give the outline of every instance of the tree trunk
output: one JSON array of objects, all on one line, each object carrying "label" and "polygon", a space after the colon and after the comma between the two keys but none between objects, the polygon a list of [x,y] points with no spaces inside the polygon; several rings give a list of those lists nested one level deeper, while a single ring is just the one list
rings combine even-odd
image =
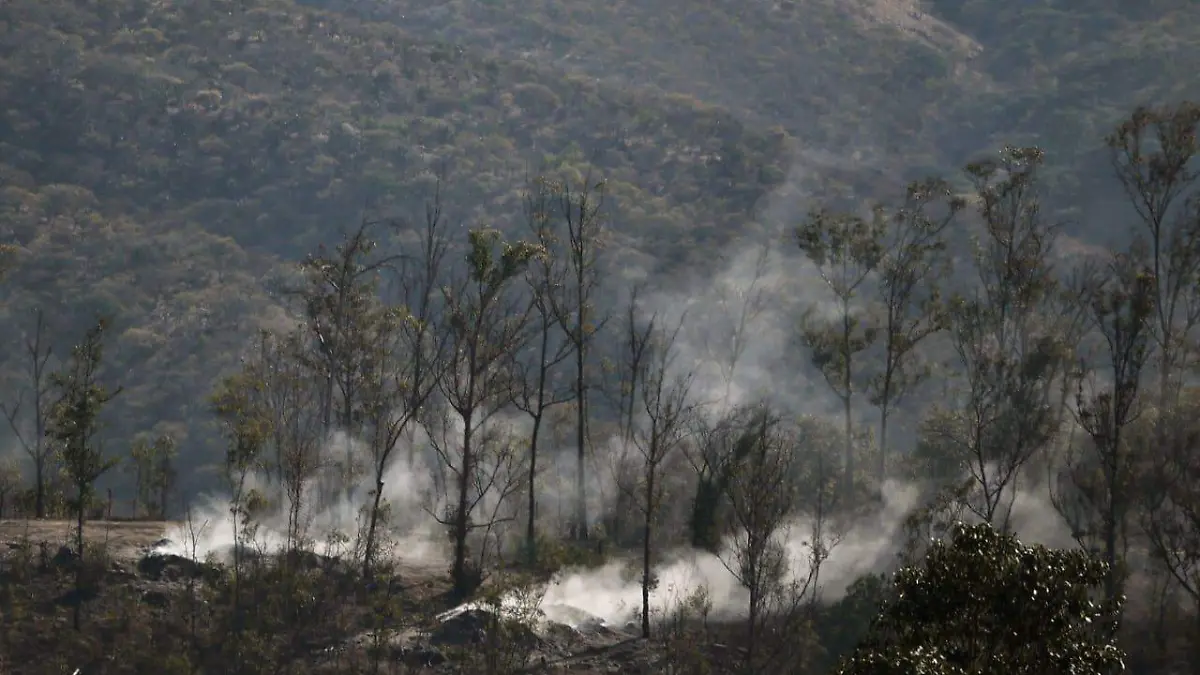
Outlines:
[{"label": "tree trunk", "polygon": [[35,511],[37,519],[42,519],[46,517],[46,491],[45,468],[45,460],[40,451],[35,462]]},{"label": "tree trunk", "polygon": [[540,411],[533,419],[533,426],[530,444],[528,484],[528,496],[526,534],[526,548],[527,561],[530,566],[536,565],[537,560],[536,527],[536,484],[538,449],[538,440],[542,419]]},{"label": "tree trunk", "polygon": [[457,508],[454,519],[454,554],[452,572],[452,579],[455,595],[461,598],[466,596],[470,591],[467,576],[467,538],[469,530],[468,495],[473,459],[471,431],[472,415],[467,414],[463,416],[464,427],[463,436],[463,456],[461,470],[459,477]]},{"label": "tree trunk", "polygon": [[888,426],[890,414],[890,407],[887,402],[887,397],[890,397],[889,387],[885,385],[883,395],[884,401],[881,407],[879,449],[878,450],[879,454],[878,469],[879,473],[878,478],[880,485],[886,480],[887,476],[888,434]]},{"label": "tree trunk", "polygon": [[577,405],[577,464],[576,479],[577,499],[575,513],[575,533],[577,540],[586,541],[589,535],[588,524],[586,482],[586,387],[584,375],[584,355],[582,329],[582,321],[580,321],[580,340],[576,354],[577,376],[576,383]]},{"label": "tree trunk", "polygon": [[[851,401],[849,393],[843,399],[845,445],[844,450],[844,465],[843,488],[842,493],[844,497],[843,504],[847,504],[851,502],[854,491],[855,467],[855,462],[853,442],[853,423]],[[847,385],[847,393],[850,389]]]},{"label": "tree trunk", "polygon": [[642,637],[648,640],[651,636],[650,615],[651,553],[655,474],[654,470],[650,469],[647,473],[646,495],[643,546],[642,574]]},{"label": "tree trunk", "polygon": [[77,556],[77,561],[75,573],[75,588],[76,594],[73,611],[73,627],[77,631],[81,629],[82,593],[85,557],[84,546],[84,532],[85,510],[87,502],[87,495],[83,486],[79,486],[76,518],[77,530],[76,534]]},{"label": "tree trunk", "polygon": [[364,555],[362,573],[363,577],[368,579],[372,578],[371,566],[375,546],[379,511],[384,483],[382,479],[382,462],[377,469],[374,495],[364,549]]}]

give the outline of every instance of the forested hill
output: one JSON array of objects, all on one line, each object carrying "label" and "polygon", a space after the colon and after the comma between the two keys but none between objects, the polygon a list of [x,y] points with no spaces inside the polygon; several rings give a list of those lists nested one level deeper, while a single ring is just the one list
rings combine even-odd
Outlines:
[{"label": "forested hill", "polygon": [[[633,243],[667,252],[664,263],[680,264],[729,238],[751,218],[756,204],[783,178],[788,155],[786,134],[755,132],[721,110],[689,100],[622,91],[526,62],[499,61],[416,40],[402,29],[304,10],[281,0],[194,2],[14,0],[0,6],[0,237],[21,247],[20,266],[5,284],[4,326],[15,333],[29,326],[29,308],[42,305],[64,350],[98,311],[115,317],[113,370],[127,388],[114,404],[112,435],[120,438],[164,424],[185,441],[185,463],[202,464],[217,456],[209,441],[205,395],[215,377],[235,361],[246,333],[280,316],[262,283],[282,261],[290,262],[359,220],[366,204],[373,215],[420,215],[440,174],[448,219],[472,225],[509,222],[519,217],[525,176],[539,170],[580,177],[590,170],[607,180],[613,220]],[[23,367],[14,349],[9,368]]]},{"label": "forested hill", "polygon": [[933,169],[954,170],[973,156],[1007,143],[1043,145],[1056,168],[1050,177],[1062,202],[1083,210],[1075,216],[1092,224],[1107,211],[1086,206],[1108,188],[1108,163],[1095,155],[1111,126],[1137,105],[1200,97],[1200,14],[1193,0],[1023,0],[1017,3],[970,0],[629,0],[599,3],[557,0],[303,0],[310,3],[389,21],[429,36],[511,59],[523,59],[629,86],[684,93],[706,103],[721,105],[754,124],[780,125],[801,142],[813,167],[854,165],[916,175]]},{"label": "forested hill", "polygon": [[650,251],[664,268],[703,264],[754,221],[771,195],[804,175],[803,196],[894,190],[914,174],[953,168],[972,154],[1009,142],[1039,141],[1050,151],[1056,180],[1076,204],[1104,203],[1086,181],[1105,166],[1090,154],[1107,128],[1137,103],[1168,101],[1196,92],[1200,50],[1200,15],[1187,0],[1006,3],[866,0],[587,2],[572,0],[341,1],[235,0],[5,0],[0,3],[0,240],[17,245],[19,265],[2,286],[7,389],[15,392],[24,366],[20,337],[31,325],[31,308],[43,307],[58,354],[79,338],[97,312],[114,318],[110,374],[126,388],[113,405],[108,433],[119,444],[140,432],[169,431],[182,442],[184,492],[209,482],[197,468],[220,456],[205,398],[215,379],[235,363],[248,333],[283,320],[282,302],[269,283],[285,266],[368,215],[420,217],[440,175],[447,217],[456,224],[506,224],[519,219],[523,185],[532,171],[607,180],[609,217],[619,246]]}]

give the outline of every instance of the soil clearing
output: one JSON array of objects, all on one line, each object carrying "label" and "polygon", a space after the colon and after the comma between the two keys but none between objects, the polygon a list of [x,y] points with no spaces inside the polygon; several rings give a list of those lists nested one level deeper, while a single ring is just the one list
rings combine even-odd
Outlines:
[{"label": "soil clearing", "polygon": [[[177,524],[169,521],[87,521],[84,527],[84,536],[87,543],[95,545],[106,545],[110,555],[122,558],[139,558],[157,542],[167,536]],[[0,544],[11,544],[27,539],[30,543],[57,546],[69,546],[73,544],[75,523],[71,521],[24,519],[20,520],[0,520]]]}]

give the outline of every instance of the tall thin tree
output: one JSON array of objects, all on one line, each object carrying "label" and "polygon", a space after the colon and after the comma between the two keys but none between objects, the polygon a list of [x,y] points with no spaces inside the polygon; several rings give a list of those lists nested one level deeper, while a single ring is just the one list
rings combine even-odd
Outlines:
[{"label": "tall thin tree", "polygon": [[[34,308],[33,331],[24,335],[23,344],[27,366],[27,390],[22,389],[12,406],[0,403],[0,408],[20,446],[32,463],[34,471],[35,516],[39,518],[46,517],[46,498],[49,464],[52,458],[52,446],[46,442],[48,417],[50,410],[51,383],[48,377],[52,348],[47,338],[45,319],[42,308]],[[31,417],[32,429],[27,428],[23,413]],[[27,392],[29,396],[27,413],[23,409]]]}]

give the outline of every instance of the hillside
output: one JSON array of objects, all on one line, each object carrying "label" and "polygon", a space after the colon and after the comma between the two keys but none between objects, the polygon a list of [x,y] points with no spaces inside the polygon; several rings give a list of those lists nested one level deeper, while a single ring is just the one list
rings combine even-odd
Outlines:
[{"label": "hillside", "polygon": [[624,91],[525,62],[500,62],[417,40],[401,29],[301,10],[284,1],[159,3],[146,0],[96,4],[21,0],[0,6],[0,96],[7,108],[0,122],[0,231],[22,249],[21,265],[6,285],[5,326],[19,332],[29,307],[44,304],[63,348],[97,312],[114,316],[120,337],[113,348],[113,368],[126,388],[113,411],[112,437],[124,440],[157,424],[181,438],[187,469],[213,458],[204,399],[214,377],[235,361],[243,338],[257,327],[276,325],[282,315],[263,284],[280,264],[290,263],[362,217],[420,215],[440,174],[448,217],[457,223],[502,225],[519,220],[524,178],[538,169],[579,177],[592,170],[607,180],[613,219],[627,245],[663,250],[665,264],[681,264],[734,236],[786,169],[786,135],[745,128],[723,110],[684,99]]},{"label": "hillside", "polygon": [[[116,318],[111,374],[126,388],[112,410],[111,438],[120,446],[136,433],[169,431],[182,442],[186,493],[213,482],[200,471],[218,456],[203,394],[233,365],[248,333],[287,321],[277,284],[292,262],[365,216],[419,217],[439,178],[448,218],[457,224],[511,225],[520,220],[522,185],[530,173],[604,177],[616,247],[662,270],[698,269],[756,219],[791,222],[818,197],[894,193],[905,178],[935,170],[951,172],[970,155],[1006,142],[1039,142],[1051,152],[1052,199],[1086,236],[1102,240],[1112,220],[1107,165],[1094,154],[1104,130],[1135,104],[1195,94],[1200,21],[1187,2],[1164,0],[1141,12],[1115,1],[1014,3],[997,8],[977,2],[681,2],[412,2],[321,2],[336,15],[282,0],[198,0],[182,3],[13,0],[0,8],[0,237],[21,247],[21,265],[5,285],[4,328],[14,341],[27,326],[30,307],[44,306],[60,354],[96,312]],[[6,381],[14,388],[22,364],[9,352]]]},{"label": "hillside", "polygon": [[[523,59],[629,86],[684,93],[700,101],[722,105],[752,124],[783,126],[805,150],[798,162],[818,171],[832,165],[849,165],[864,173],[881,168],[893,179],[934,170],[953,172],[975,155],[1008,143],[1037,143],[1049,151],[1059,206],[1091,202],[1109,176],[1094,154],[1111,126],[1136,105],[1200,96],[1200,85],[1192,75],[1200,64],[1200,17],[1190,0],[1142,2],[1063,0],[999,3],[953,0],[726,0],[588,3],[451,0],[432,5],[414,0],[304,0],[392,22],[437,39],[511,59]],[[1073,217],[1091,222],[1106,209],[1085,209]]]},{"label": "hillside", "polygon": [[[823,674],[1117,672],[1200,672],[1194,639],[1200,605],[1200,391],[1188,380],[1200,340],[1199,105],[1200,31],[1194,0],[1026,0],[613,0],[0,0],[0,435],[0,673],[36,674],[683,673]],[[1156,241],[1107,260],[1113,242],[1150,229]],[[48,461],[35,480],[22,452],[35,439]],[[1125,118],[1114,161],[1104,136]]]}]

